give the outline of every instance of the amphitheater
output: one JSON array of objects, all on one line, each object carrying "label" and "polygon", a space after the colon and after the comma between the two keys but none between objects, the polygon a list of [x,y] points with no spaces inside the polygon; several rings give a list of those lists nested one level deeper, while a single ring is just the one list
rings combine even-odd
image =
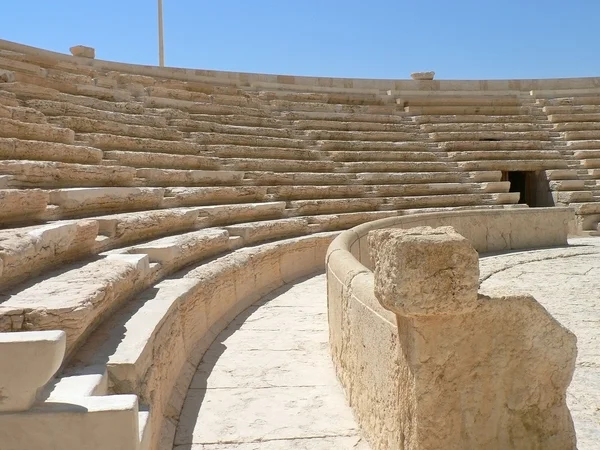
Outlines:
[{"label": "amphitheater", "polygon": [[472,81],[311,78],[130,65],[62,54],[0,40],[0,450],[447,449],[596,449],[600,438],[600,232],[600,78]]}]

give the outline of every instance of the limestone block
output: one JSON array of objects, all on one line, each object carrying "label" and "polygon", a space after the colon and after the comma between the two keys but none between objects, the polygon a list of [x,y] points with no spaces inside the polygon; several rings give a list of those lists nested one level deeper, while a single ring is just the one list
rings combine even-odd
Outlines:
[{"label": "limestone block", "polygon": [[35,332],[0,333],[0,385],[2,392],[0,399],[0,412],[15,412],[28,410],[34,403],[38,390],[44,386],[56,372],[62,364],[66,346],[66,334],[62,331],[33,331]]},{"label": "limestone block", "polygon": [[213,205],[221,205],[229,203],[238,203],[258,201],[263,200],[267,192],[267,187],[249,186],[240,186],[230,187],[225,186],[221,187],[183,187],[165,188],[165,199],[163,200],[164,206],[188,206]]},{"label": "limestone block", "polygon": [[233,185],[240,183],[244,176],[244,172],[232,171],[177,170],[173,169],[164,169],[142,168],[136,170],[136,175],[141,178],[145,178],[146,182],[154,186],[171,186],[175,185],[183,186],[206,185]]},{"label": "limestone block", "polygon": [[433,80],[435,75],[435,71],[430,71],[426,72],[415,72],[411,73],[411,78],[414,80]]},{"label": "limestone block", "polygon": [[104,315],[120,307],[123,301],[143,286],[150,274],[148,255],[134,255],[116,254],[94,261],[67,267],[48,273],[31,285],[5,293],[6,299],[0,306],[0,331],[19,331],[61,329],[67,333],[67,356],[80,345],[82,340]]},{"label": "limestone block", "polygon": [[93,48],[81,45],[77,45],[70,48],[70,51],[73,56],[88,58],[94,59],[95,57],[95,49]]},{"label": "limestone block", "polygon": [[2,69],[0,69],[0,83],[11,83],[15,81],[16,81],[15,74],[14,72]]},{"label": "limestone block", "polygon": [[[362,412],[358,414],[369,436],[382,448],[396,448],[402,442],[406,449],[471,448],[499,449],[516,448],[575,449],[575,437],[572,420],[566,404],[566,391],[574,371],[576,354],[576,337],[559,324],[531,297],[490,298],[477,295],[479,272],[477,254],[471,245],[450,227],[436,228],[419,227],[402,231],[389,229],[372,231],[368,237],[375,263],[374,292],[382,306],[396,312],[399,339],[398,367],[389,369],[398,376],[397,387],[390,390],[390,396],[398,399],[398,416],[401,432],[398,437],[392,431],[383,433]],[[377,394],[364,391],[359,408],[369,408]],[[357,299],[365,302],[369,295],[364,293]],[[358,390],[353,382],[351,392]]]},{"label": "limestone block", "polygon": [[91,220],[84,220],[76,222],[55,223],[27,229],[23,229],[0,231],[0,288],[6,288],[65,262],[92,253],[98,231],[98,222]]},{"label": "limestone block", "polygon": [[18,190],[16,189],[0,189],[0,224],[30,220],[38,218],[43,214],[47,206],[49,198],[48,192],[37,189]]},{"label": "limestone block", "polygon": [[74,144],[74,133],[72,129],[62,128],[47,124],[41,124],[22,122],[10,119],[0,119],[2,125],[0,128],[0,137],[13,137],[21,139],[32,140],[56,142],[70,144]]},{"label": "limestone block", "polygon": [[98,212],[128,211],[142,209],[152,209],[158,207],[162,200],[164,192],[162,188],[113,187],[112,187],[92,187],[88,188],[74,188],[54,190],[50,191],[49,203],[59,207],[63,215],[86,214]]},{"label": "limestone block", "polygon": [[13,138],[0,138],[0,155],[3,159],[16,160],[18,159],[29,160],[55,161],[59,162],[89,164],[98,164],[102,159],[102,151],[94,148],[84,146],[72,145],[67,144],[32,140],[25,140]]},{"label": "limestone block", "polygon": [[7,413],[0,415],[0,440],[3,450],[39,449],[58,448],[62,450],[81,450],[85,449],[104,450],[126,450],[139,449],[140,439],[138,401],[136,395],[117,395],[113,396],[86,397],[64,402],[46,402],[24,413]]},{"label": "limestone block", "polygon": [[286,202],[263,202],[261,203],[251,203],[228,205],[220,205],[200,207],[196,208],[200,213],[200,215],[206,217],[211,226],[222,225],[226,225],[244,222],[262,220],[282,218],[286,206]]},{"label": "limestone block", "polygon": [[148,255],[150,262],[156,262],[161,264],[164,270],[172,271],[192,262],[212,256],[228,249],[228,245],[229,235],[227,231],[218,229],[205,229],[179,235],[166,237],[146,243],[133,246],[127,249],[128,253]]},{"label": "limestone block", "polygon": [[0,174],[12,175],[11,182],[11,187],[15,185],[19,187],[65,187],[106,185],[111,186],[132,185],[135,173],[135,169],[127,167],[115,166],[107,166],[76,164],[58,162],[42,161],[8,160],[1,160],[0,165]]},{"label": "limestone block", "polygon": [[375,264],[375,293],[385,307],[403,316],[421,316],[463,313],[475,308],[477,304],[477,291],[479,275],[478,254],[466,239],[457,233],[450,226],[434,229],[430,227],[418,227],[406,230],[393,229],[371,231],[368,238]]}]

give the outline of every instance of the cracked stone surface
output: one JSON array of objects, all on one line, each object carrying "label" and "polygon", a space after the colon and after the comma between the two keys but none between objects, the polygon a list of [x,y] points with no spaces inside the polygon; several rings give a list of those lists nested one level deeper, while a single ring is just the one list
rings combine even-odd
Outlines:
[{"label": "cracked stone surface", "polygon": [[580,238],[569,240],[570,247],[510,253],[482,257],[480,261],[481,275],[481,283],[480,292],[487,295],[502,293],[530,293],[563,325],[576,334],[578,353],[576,367],[572,382],[567,392],[567,403],[572,415],[577,436],[577,446],[579,450],[597,450],[600,439],[600,238]]},{"label": "cracked stone surface", "polygon": [[366,450],[370,448],[361,435],[335,374],[328,347],[327,303],[325,275],[318,275],[280,288],[240,315],[218,336],[205,355],[190,386],[182,412],[173,450],[273,450],[278,449],[309,450],[342,450],[351,449]]}]

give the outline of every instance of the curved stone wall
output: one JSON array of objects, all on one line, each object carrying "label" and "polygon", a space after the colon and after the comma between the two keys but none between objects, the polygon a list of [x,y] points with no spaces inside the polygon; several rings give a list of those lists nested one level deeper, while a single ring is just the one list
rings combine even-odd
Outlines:
[{"label": "curved stone wall", "polygon": [[[366,436],[374,449],[484,448],[488,449],[527,448],[563,449],[574,448],[574,430],[564,397],[576,363],[575,336],[559,325],[532,297],[509,297],[494,299],[477,296],[478,263],[476,253],[559,245],[565,245],[571,212],[565,209],[539,209],[497,214],[493,211],[440,213],[374,221],[341,233],[329,247],[327,257],[328,302],[331,352],[339,379]],[[446,282],[440,280],[449,269],[450,274]],[[421,298],[424,292],[431,294],[429,298]],[[378,263],[370,261],[373,253]]]},{"label": "curved stone wall", "polygon": [[296,86],[300,88],[310,87],[327,89],[334,88],[338,90],[359,91],[373,90],[378,91],[396,90],[451,91],[493,91],[512,90],[516,91],[600,88],[600,77],[491,80],[449,80],[417,81],[405,79],[371,79],[349,78],[314,77],[222,71],[150,66],[113,62],[72,56],[0,39],[0,48],[27,54],[37,57],[58,61],[73,62],[79,65],[102,69],[155,77],[162,77],[187,81],[220,81],[242,86],[268,87],[270,85],[286,85],[292,88]]}]

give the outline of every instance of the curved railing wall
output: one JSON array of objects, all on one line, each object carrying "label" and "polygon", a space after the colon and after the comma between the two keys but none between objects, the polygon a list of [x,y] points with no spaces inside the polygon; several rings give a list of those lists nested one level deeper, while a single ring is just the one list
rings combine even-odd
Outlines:
[{"label": "curved railing wall", "polygon": [[434,91],[438,90],[457,91],[487,91],[504,90],[525,91],[541,89],[579,89],[600,87],[600,77],[564,78],[489,80],[447,80],[419,81],[395,79],[370,79],[348,78],[316,77],[265,74],[177,68],[130,64],[77,57],[0,39],[0,49],[8,50],[57,61],[69,62],[98,69],[123,72],[140,75],[178,79],[186,81],[221,81],[242,86],[252,86],[257,83],[277,84],[302,87],[310,86],[314,87],[365,90],[413,90]]},{"label": "curved railing wall", "polygon": [[364,433],[374,449],[484,448],[489,449],[520,448],[573,449],[575,440],[572,422],[565,398],[575,365],[575,337],[554,320],[533,298],[526,296],[491,299],[477,295],[479,273],[477,253],[562,245],[567,244],[567,229],[573,213],[565,208],[531,210],[447,212],[377,220],[343,232],[330,244],[327,255],[328,302],[331,352],[338,376]]}]

